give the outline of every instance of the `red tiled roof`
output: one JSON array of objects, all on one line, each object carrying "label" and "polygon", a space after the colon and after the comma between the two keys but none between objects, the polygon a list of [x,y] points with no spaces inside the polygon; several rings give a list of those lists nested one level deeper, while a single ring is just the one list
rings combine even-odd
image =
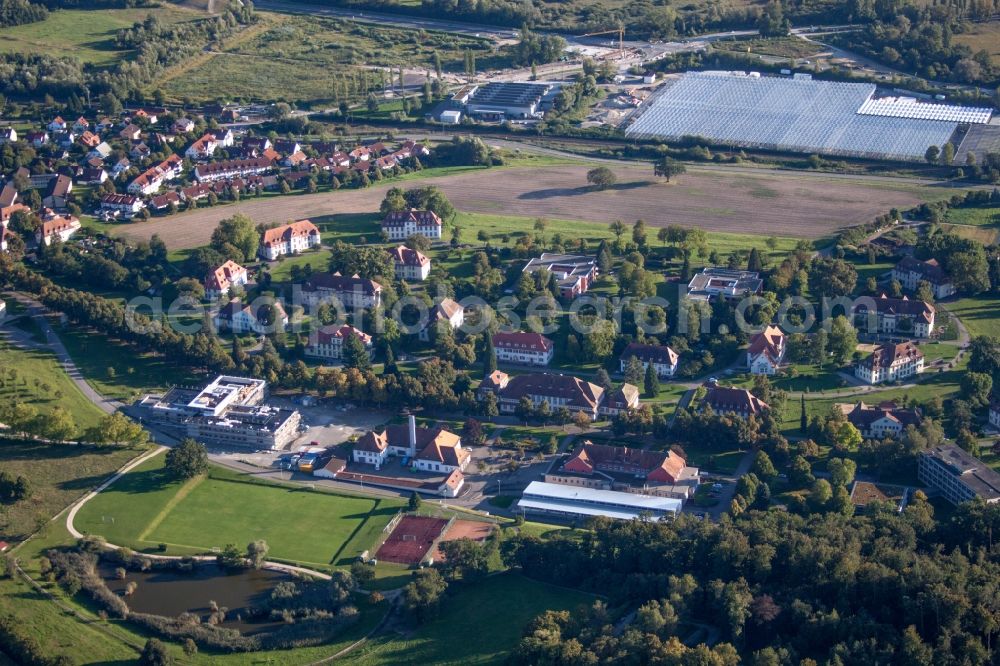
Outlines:
[{"label": "red tiled roof", "polygon": [[424,266],[430,263],[429,258],[416,250],[401,245],[389,251],[395,264],[402,264],[408,266]]},{"label": "red tiled roof", "polygon": [[526,350],[547,352],[552,349],[553,341],[538,333],[530,332],[508,332],[500,331],[493,335],[492,340],[494,347],[518,350]]},{"label": "red tiled roof", "polygon": [[291,238],[318,235],[320,233],[317,227],[309,220],[301,220],[289,224],[265,230],[262,237],[262,244],[265,245],[288,242]]}]

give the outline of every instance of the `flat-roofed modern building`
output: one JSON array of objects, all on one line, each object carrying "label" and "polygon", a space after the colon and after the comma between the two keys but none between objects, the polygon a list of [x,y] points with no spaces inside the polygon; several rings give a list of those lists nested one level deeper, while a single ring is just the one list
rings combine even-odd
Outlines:
[{"label": "flat-roofed modern building", "polygon": [[222,375],[203,388],[174,387],[162,395],[147,395],[136,404],[150,420],[165,428],[178,431],[182,435],[210,445],[259,449],[282,449],[297,436],[301,418],[298,411],[262,404],[268,394],[265,380]]},{"label": "flat-roofed modern building", "polygon": [[536,117],[542,100],[552,87],[547,84],[511,82],[494,82],[478,88],[467,102],[466,106],[467,114],[503,118],[525,118]]},{"label": "flat-roofed modern building", "polygon": [[954,444],[945,444],[921,453],[918,465],[918,480],[940,491],[943,497],[953,503],[957,504],[978,498],[988,503],[1000,502],[1000,474],[981,461]]},{"label": "flat-roofed modern building", "polygon": [[763,281],[757,272],[737,270],[717,267],[706,267],[702,272],[694,275],[688,285],[688,298],[696,300],[708,300],[714,296],[720,296],[729,300],[739,299],[749,295],[761,293]]},{"label": "flat-roofed modern building", "polygon": [[638,494],[533,481],[526,487],[516,507],[526,513],[550,516],[565,519],[588,518],[598,516],[626,520],[649,516],[654,520],[676,517],[682,508],[682,501],[678,499]]}]

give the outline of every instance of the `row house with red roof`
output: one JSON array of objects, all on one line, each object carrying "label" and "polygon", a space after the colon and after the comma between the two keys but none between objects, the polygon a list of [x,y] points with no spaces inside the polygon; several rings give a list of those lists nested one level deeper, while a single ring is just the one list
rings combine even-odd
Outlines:
[{"label": "row house with red roof", "polygon": [[371,358],[373,351],[373,341],[371,336],[352,326],[345,324],[340,326],[332,325],[321,327],[312,333],[304,350],[305,356],[328,360],[342,359],[344,344],[352,335],[360,340]]},{"label": "row house with red roof", "polygon": [[508,332],[500,331],[493,335],[492,341],[498,362],[505,363],[539,366],[548,366],[554,355],[554,344],[552,340],[538,333],[530,332]]}]

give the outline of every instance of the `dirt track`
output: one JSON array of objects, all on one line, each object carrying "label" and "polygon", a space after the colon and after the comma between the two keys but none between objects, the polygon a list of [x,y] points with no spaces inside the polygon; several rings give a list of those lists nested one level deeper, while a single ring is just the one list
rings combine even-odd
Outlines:
[{"label": "dirt track", "polygon": [[[870,220],[892,207],[910,207],[921,201],[904,181],[897,189],[883,183],[868,185],[863,181],[827,179],[818,174],[724,174],[692,171],[670,185],[651,178],[650,170],[627,166],[615,168],[619,184],[605,191],[591,191],[584,185],[587,166],[572,166],[473,171],[445,177],[409,180],[400,185],[408,188],[430,183],[441,188],[460,211],[577,220],[606,224],[617,219],[630,222],[641,218],[654,227],[675,223],[715,231],[811,238],[825,236],[840,228]],[[248,199],[234,205],[200,209],[121,228],[120,233],[136,239],[146,239],[157,233],[172,250],[206,245],[218,220],[240,210],[258,223],[276,223],[326,215],[376,212],[389,183],[363,190],[349,190],[263,199]]]}]

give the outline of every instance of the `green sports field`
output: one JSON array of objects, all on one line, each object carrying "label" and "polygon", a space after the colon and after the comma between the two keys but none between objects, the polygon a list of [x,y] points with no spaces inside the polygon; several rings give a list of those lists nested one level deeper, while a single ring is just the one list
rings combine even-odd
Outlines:
[{"label": "green sports field", "polygon": [[76,518],[74,525],[81,532],[100,534],[113,543],[148,551],[167,544],[167,553],[180,554],[202,553],[232,543],[242,547],[254,539],[264,539],[270,545],[270,558],[291,561],[315,568],[325,568],[347,564],[371,546],[384,527],[403,504],[397,501],[341,495],[305,489],[247,482],[244,478],[217,467],[207,476],[181,482],[169,479],[163,469],[163,456],[157,456],[134,470],[85,505]]}]

